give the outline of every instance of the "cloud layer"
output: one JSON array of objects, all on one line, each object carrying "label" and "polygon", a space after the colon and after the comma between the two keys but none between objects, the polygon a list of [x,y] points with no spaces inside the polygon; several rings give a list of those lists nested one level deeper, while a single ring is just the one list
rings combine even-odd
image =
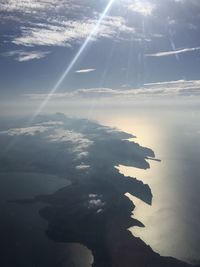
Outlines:
[{"label": "cloud layer", "polygon": [[[128,89],[120,88],[122,89],[102,88],[79,89],[72,92],[61,93],[57,93],[52,95],[52,100],[59,99],[66,99],[66,100],[83,98],[87,99],[94,98],[117,98],[122,99],[126,98],[131,99],[129,98],[144,97],[142,98],[149,97],[153,97],[182,96],[189,97],[196,96],[200,96],[200,80],[193,80],[189,81],[181,80],[176,81],[172,81],[153,83],[146,84],[140,88],[132,88]],[[49,94],[27,94],[26,96],[34,100],[42,100],[46,98]]]}]

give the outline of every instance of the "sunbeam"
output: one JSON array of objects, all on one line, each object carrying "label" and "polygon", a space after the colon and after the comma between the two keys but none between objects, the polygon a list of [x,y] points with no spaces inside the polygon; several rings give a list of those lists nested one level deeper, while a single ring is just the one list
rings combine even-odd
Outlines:
[{"label": "sunbeam", "polygon": [[31,120],[32,122],[36,116],[39,115],[51,98],[53,94],[57,91],[59,87],[62,83],[73,67],[83,52],[94,35],[97,33],[98,29],[102,22],[105,16],[106,16],[110,9],[112,5],[115,0],[110,0],[107,5],[102,14],[101,14],[97,23],[92,30],[88,36],[85,40],[83,44],[80,48],[75,56],[66,69],[63,73],[58,80],[55,85],[44,100],[34,114]]}]

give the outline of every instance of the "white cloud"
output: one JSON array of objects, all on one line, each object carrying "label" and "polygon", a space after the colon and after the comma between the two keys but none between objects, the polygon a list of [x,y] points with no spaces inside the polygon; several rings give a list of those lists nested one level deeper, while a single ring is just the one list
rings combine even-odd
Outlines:
[{"label": "white cloud", "polygon": [[[91,198],[97,198],[99,196],[96,194],[89,194],[88,197]],[[101,197],[102,197],[102,196],[101,195]]]},{"label": "white cloud", "polygon": [[96,208],[103,208],[101,207],[105,206],[106,203],[104,202],[100,199],[92,199],[88,201],[88,207],[89,209],[93,208],[91,209]]},{"label": "white cloud", "polygon": [[20,50],[16,50],[14,51],[10,51],[3,54],[1,55],[8,57],[14,57],[14,59],[20,62],[23,62],[33,60],[44,58],[45,56],[49,54],[49,52],[45,51],[28,51]]},{"label": "white cloud", "polygon": [[63,8],[61,9],[70,8],[70,4],[74,9],[75,5],[71,2],[76,2],[78,1],[62,0],[1,0],[0,11],[9,12],[18,12],[28,14],[35,14],[35,15],[39,12],[41,12],[53,10],[57,10],[61,8]]},{"label": "white cloud", "polygon": [[77,168],[75,169],[80,170],[86,170],[90,168],[90,165],[82,164],[75,167]]},{"label": "white cloud", "polygon": [[[45,23],[33,24],[31,26],[21,27],[21,35],[14,38],[11,42],[17,45],[29,46],[31,47],[36,45],[53,46],[71,46],[75,42],[80,42],[87,38],[96,25],[98,21],[93,19],[77,20],[58,20],[49,20],[48,24]],[[96,33],[92,37],[91,41],[101,38],[112,38],[117,36],[119,32],[126,34],[134,33],[135,32],[134,28],[127,26],[124,18],[120,17],[111,16],[107,16],[103,21],[99,27]]]},{"label": "white cloud", "polygon": [[79,159],[88,155],[88,147],[93,144],[93,142],[85,137],[83,134],[72,131],[67,130],[63,128],[57,128],[49,135],[47,137],[50,142],[71,142],[71,143],[76,145],[73,151],[77,156],[77,159]]},{"label": "white cloud", "polygon": [[87,157],[89,155],[88,151],[82,151],[77,154],[77,159],[81,159]]},{"label": "white cloud", "polygon": [[175,95],[182,96],[193,96],[200,95],[200,80],[193,80],[189,81],[183,80],[177,80],[179,81],[174,81],[162,82],[146,84],[145,87],[148,91],[149,89],[153,92],[154,91],[161,95],[172,95],[177,96]]},{"label": "white cloud", "polygon": [[145,16],[151,15],[154,9],[155,9],[155,5],[150,2],[146,0],[135,0],[133,3],[128,6],[128,9],[135,12],[139,13]]},{"label": "white cloud", "polygon": [[39,133],[43,133],[49,129],[47,127],[39,126],[29,126],[31,127],[17,128],[13,128],[6,131],[1,131],[0,134],[5,134],[11,136],[28,135],[32,136],[37,134]]},{"label": "white cloud", "polygon": [[79,133],[72,131],[67,130],[63,128],[57,128],[59,129],[55,129],[52,134],[48,136],[48,139],[53,142],[59,141],[60,142],[64,142],[68,141],[76,143],[85,144],[87,146],[92,143],[91,141],[86,138],[80,133]]},{"label": "white cloud", "polygon": [[151,54],[146,54],[147,57],[161,57],[175,55],[189,52],[198,51],[200,50],[200,47],[196,47],[192,48],[187,48],[175,50],[162,52],[159,52]]},{"label": "white cloud", "polygon": [[29,12],[32,10],[38,10],[43,9],[47,7],[48,1],[47,1],[46,5],[44,1],[30,0],[17,0],[19,1],[13,0],[2,0],[2,2],[0,6],[0,10],[2,11],[13,12],[19,11],[17,12]]},{"label": "white cloud", "polygon": [[[104,88],[100,88],[80,89],[70,92],[63,93],[59,93],[52,95],[52,100],[58,99],[74,100],[81,99],[102,98],[110,98],[114,99],[115,98],[124,99],[128,98],[129,99],[139,97],[145,97],[168,96],[200,96],[200,80],[193,80],[189,81],[181,80],[176,81],[172,81],[153,83],[146,84],[140,88],[132,88],[126,89],[122,88],[120,89]],[[25,96],[27,96],[33,100],[43,100],[48,94],[29,94]]]},{"label": "white cloud", "polygon": [[39,123],[36,125],[49,126],[56,126],[63,125],[65,124],[61,121],[53,121],[49,120],[51,121],[41,122],[43,123]]},{"label": "white cloud", "polygon": [[93,72],[97,69],[79,69],[81,70],[77,70],[74,72],[79,73],[86,73]]}]

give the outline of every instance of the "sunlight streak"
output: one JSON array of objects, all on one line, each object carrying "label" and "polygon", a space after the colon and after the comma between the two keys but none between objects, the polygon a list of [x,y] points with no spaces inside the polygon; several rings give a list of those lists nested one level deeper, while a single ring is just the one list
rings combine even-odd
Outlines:
[{"label": "sunlight streak", "polygon": [[73,67],[85,49],[92,38],[98,31],[98,29],[102,22],[105,16],[106,16],[110,9],[112,5],[115,0],[110,0],[107,5],[100,17],[97,23],[91,32],[85,40],[83,44],[80,48],[75,56],[71,62],[58,80],[55,85],[44,100],[34,114],[32,118],[33,121],[35,117],[40,114],[51,98],[53,94],[57,91],[59,87],[62,83]]}]

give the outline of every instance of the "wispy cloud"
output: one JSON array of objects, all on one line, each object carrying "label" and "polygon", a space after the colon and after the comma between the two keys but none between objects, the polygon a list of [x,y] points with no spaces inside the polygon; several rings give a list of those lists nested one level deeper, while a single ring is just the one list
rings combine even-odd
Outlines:
[{"label": "wispy cloud", "polygon": [[86,73],[93,72],[97,69],[79,69],[81,70],[77,70],[74,72],[79,73]]},{"label": "wispy cloud", "polygon": [[26,13],[30,14],[32,12],[36,13],[37,12],[54,9],[55,9],[56,6],[56,9],[63,7],[63,8],[69,6],[70,2],[72,2],[73,1],[54,0],[46,0],[48,1],[43,0],[37,1],[39,0],[2,0],[0,7],[0,11],[9,12],[19,12]]},{"label": "wispy cloud", "polygon": [[[52,99],[79,99],[79,98],[83,99],[100,98],[113,98],[111,99],[117,98],[124,99],[128,98],[129,99],[139,97],[150,97],[183,96],[187,97],[188,96],[200,96],[200,80],[193,80],[189,81],[181,80],[176,81],[171,81],[154,83],[146,84],[141,88],[122,89],[102,88],[79,89],[71,92],[53,94]],[[34,100],[40,100],[45,98],[47,94],[29,94],[28,97]]]},{"label": "wispy cloud", "polygon": [[146,0],[134,0],[136,1],[132,1],[134,2],[128,6],[128,9],[135,12],[142,14],[143,16],[147,16],[151,15],[154,9],[155,9],[155,5],[150,2]]},{"label": "wispy cloud", "polygon": [[147,57],[161,57],[175,55],[184,53],[196,51],[200,50],[200,47],[196,47],[192,48],[187,48],[175,50],[162,52],[152,53],[154,54],[146,54]]},{"label": "wispy cloud", "polygon": [[14,57],[14,59],[20,62],[23,62],[33,60],[44,58],[48,53],[49,55],[49,52],[45,51],[31,51],[17,50],[13,50],[15,51],[10,51],[2,54],[3,56],[10,57]]},{"label": "wispy cloud", "polygon": [[[83,41],[90,33],[97,23],[97,20],[93,19],[75,20],[65,20],[61,19],[51,20],[49,19],[48,23],[34,23],[30,26],[25,26],[21,27],[21,34],[13,39],[12,42],[17,45],[30,46],[30,47],[38,45],[47,46],[70,46],[75,43]],[[96,40],[100,38],[110,38],[117,37],[119,32],[126,34],[135,33],[134,28],[127,26],[124,18],[116,16],[106,16],[104,20],[99,27],[96,33],[93,37],[91,41]]]},{"label": "wispy cloud", "polygon": [[[16,45],[20,45],[32,47],[37,46],[71,46],[77,42],[82,42],[90,33],[97,23],[100,16],[99,10],[97,8],[97,4],[88,0],[87,1],[71,0],[39,0],[41,1],[33,0],[2,0],[0,7],[0,12],[3,17],[12,20],[12,18],[16,21],[18,28],[18,33],[10,38],[11,42]],[[113,15],[105,17],[91,41],[101,38],[110,38],[117,37],[119,33],[126,34],[134,33],[134,28],[127,25],[126,19],[121,16],[115,16]],[[18,22],[23,21],[23,24]]]},{"label": "wispy cloud", "polygon": [[4,131],[0,131],[0,134],[6,134],[10,136],[23,135],[28,135],[33,136],[40,133],[43,133],[48,130],[48,128],[43,126],[30,126],[32,127],[18,128],[14,128]]}]

